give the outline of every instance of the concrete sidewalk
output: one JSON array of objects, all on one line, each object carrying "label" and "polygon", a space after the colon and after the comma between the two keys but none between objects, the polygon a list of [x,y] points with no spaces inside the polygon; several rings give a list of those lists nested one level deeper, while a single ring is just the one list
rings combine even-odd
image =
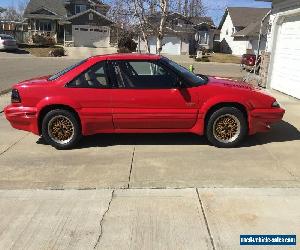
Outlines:
[{"label": "concrete sidewalk", "polygon": [[[194,189],[158,189],[94,190],[50,190],[0,191],[0,249],[136,249],[202,249],[247,249],[239,245],[239,234],[300,234],[300,189],[233,189]],[[261,247],[258,249],[280,249],[269,247]]]}]

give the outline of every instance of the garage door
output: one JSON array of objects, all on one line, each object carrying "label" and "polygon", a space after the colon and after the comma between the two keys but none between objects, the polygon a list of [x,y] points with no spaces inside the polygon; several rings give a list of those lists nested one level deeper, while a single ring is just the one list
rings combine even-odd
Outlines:
[{"label": "garage door", "polygon": [[[165,37],[163,40],[162,54],[175,55],[180,55],[181,49],[181,39],[177,37]],[[156,38],[154,37],[149,38],[150,53],[155,54],[156,52]]]},{"label": "garage door", "polygon": [[109,27],[104,26],[104,27],[95,26],[81,25],[74,25],[72,29],[72,32],[74,41],[74,45],[77,47],[83,46],[86,47],[109,47],[110,37],[110,32]]},{"label": "garage door", "polygon": [[300,34],[300,16],[292,17],[286,18],[282,24],[279,28],[276,42],[276,46],[274,58],[274,64],[272,72],[271,81],[271,86],[272,88],[282,92],[300,99]]}]

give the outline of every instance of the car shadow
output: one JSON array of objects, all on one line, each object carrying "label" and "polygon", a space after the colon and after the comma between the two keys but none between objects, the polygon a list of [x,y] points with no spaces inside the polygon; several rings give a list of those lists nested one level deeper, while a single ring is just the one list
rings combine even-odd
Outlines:
[{"label": "car shadow", "polygon": [[[188,134],[98,134],[96,135],[83,137],[81,141],[75,148],[76,149],[90,148],[97,147],[108,147],[118,145],[209,145],[209,143],[205,137],[187,133]],[[280,123],[273,125],[271,130],[266,133],[261,133],[251,136],[247,137],[243,143],[238,148],[243,148],[266,144],[274,142],[280,142],[300,140],[300,133],[296,127],[285,121],[281,121]],[[37,142],[37,144],[45,144],[44,140],[41,137]]]},{"label": "car shadow", "polygon": [[3,52],[5,53],[10,54],[29,54],[31,53],[23,49],[18,48],[20,49],[13,50],[9,50]]},{"label": "car shadow", "polygon": [[258,145],[262,145],[275,142],[279,142],[296,141],[300,140],[300,132],[296,127],[289,123],[285,121],[282,121],[278,123],[273,125],[270,131],[265,133],[259,133],[252,136],[249,136],[247,140],[245,141],[241,147],[249,147]]}]

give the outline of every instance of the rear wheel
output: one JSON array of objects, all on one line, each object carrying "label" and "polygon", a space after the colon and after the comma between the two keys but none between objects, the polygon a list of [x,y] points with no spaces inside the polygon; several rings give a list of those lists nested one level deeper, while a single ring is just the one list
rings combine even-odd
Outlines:
[{"label": "rear wheel", "polygon": [[68,149],[74,147],[79,141],[81,136],[80,125],[78,121],[73,113],[69,111],[60,109],[56,109],[51,111],[46,114],[43,120],[42,125],[42,135],[46,142],[51,145],[58,149]]},{"label": "rear wheel", "polygon": [[227,148],[234,147],[240,144],[245,137],[247,133],[247,122],[245,117],[243,113],[239,109],[232,107],[224,107],[218,110],[217,110],[209,117],[206,128],[206,135],[208,139],[214,146],[223,148]]}]

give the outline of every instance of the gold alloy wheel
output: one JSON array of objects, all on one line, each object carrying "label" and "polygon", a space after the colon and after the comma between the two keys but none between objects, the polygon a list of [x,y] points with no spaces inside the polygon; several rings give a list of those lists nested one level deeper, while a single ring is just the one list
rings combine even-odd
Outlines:
[{"label": "gold alloy wheel", "polygon": [[60,144],[65,144],[71,141],[74,136],[74,126],[71,120],[65,116],[61,115],[57,115],[59,116],[55,116],[49,121],[48,126],[48,134],[53,141]]},{"label": "gold alloy wheel", "polygon": [[219,117],[214,121],[213,128],[213,134],[216,140],[223,143],[228,143],[232,142],[236,140],[240,134],[241,130],[241,126],[240,122],[236,116],[230,114],[226,114]]}]

